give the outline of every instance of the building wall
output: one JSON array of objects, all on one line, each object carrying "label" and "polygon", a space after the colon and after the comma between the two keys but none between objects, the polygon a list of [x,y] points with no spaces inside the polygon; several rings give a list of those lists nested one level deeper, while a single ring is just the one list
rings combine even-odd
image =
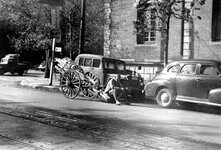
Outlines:
[{"label": "building wall", "polygon": [[133,58],[134,52],[134,46],[136,41],[136,37],[134,33],[132,32],[134,31],[133,26],[133,21],[135,20],[136,16],[136,10],[133,6],[134,0],[112,0],[111,7],[111,35],[110,39],[111,41],[111,45],[110,49],[111,53],[110,56],[118,58],[125,58],[123,59]]},{"label": "building wall", "polygon": [[[162,50],[165,45],[161,40],[163,37],[159,32],[158,34],[156,43],[151,45],[145,44],[136,45],[136,35],[134,34],[134,30],[133,21],[136,20],[137,14],[137,10],[133,6],[136,0],[109,0],[111,4],[111,12],[110,43],[110,54],[109,56],[126,59],[133,59],[136,61],[146,61],[163,62],[163,54]],[[189,42],[192,43],[189,45],[190,53],[190,58],[201,59],[221,59],[221,42],[212,42],[212,8],[213,0],[210,0],[205,2],[204,6],[196,6],[201,8],[198,10],[194,10],[193,29],[190,29],[189,33],[192,37]],[[181,20],[172,18],[170,24],[169,48],[168,55],[169,60],[173,60],[182,59],[183,57],[181,54]],[[202,19],[200,20],[195,17],[199,15]]]},{"label": "building wall", "polygon": [[213,0],[207,0],[205,4],[201,8],[201,10],[195,11],[195,16],[201,16],[202,19],[201,20],[197,19],[194,19],[194,47],[193,52],[194,58],[201,59],[216,59],[220,60],[221,58],[221,42],[212,42],[212,12],[213,6],[212,8]]},{"label": "building wall", "polygon": [[[133,6],[135,2],[135,0],[112,0],[111,5],[111,27],[110,44],[111,42],[110,51],[110,56],[113,57],[124,59],[134,59],[134,61],[155,61],[160,62],[162,59],[162,54],[160,50],[161,41],[158,41],[154,44],[143,44],[137,45],[136,38],[136,36],[133,21],[135,21],[137,17],[137,9]],[[158,36],[159,38],[159,34],[158,32]]]},{"label": "building wall", "polygon": [[169,37],[169,41],[168,56],[168,60],[170,61],[175,60],[182,59],[181,50],[181,21],[180,19],[172,18],[171,19],[170,24]]},{"label": "building wall", "polygon": [[[109,56],[121,59],[127,59],[131,61],[138,62],[144,62],[140,64],[151,63],[156,63],[163,62],[163,48],[165,47],[164,36],[162,33],[157,32],[157,42],[150,44],[136,44],[136,35],[134,32],[134,28],[133,21],[135,21],[137,17],[137,10],[133,5],[136,0],[107,0],[110,4],[110,29]],[[184,47],[187,51],[188,55],[187,57],[181,54],[181,20],[172,18],[170,23],[169,40],[168,59],[170,61],[182,59],[221,59],[221,42],[212,42],[212,8],[213,0],[207,0],[203,6],[200,6],[200,10],[194,10],[194,16],[201,16],[202,19],[200,20],[195,17],[193,19],[193,24],[189,22],[185,24],[185,34],[188,38],[183,41],[188,43]],[[149,66],[141,65],[137,66],[133,64],[131,67],[127,66],[131,69],[135,71],[139,71],[138,66],[141,71],[142,69],[141,73],[146,79],[145,74],[152,69],[147,67]],[[153,75],[155,72],[153,70]]]},{"label": "building wall", "polygon": [[[110,54],[109,56],[118,58],[129,59],[133,59],[136,61],[160,62],[163,62],[163,54],[162,49],[165,45],[162,39],[160,31],[157,34],[157,42],[150,44],[136,44],[136,35],[134,32],[134,26],[133,21],[135,21],[137,17],[137,9],[133,5],[135,2],[135,0],[111,0],[111,13],[110,42]],[[169,59],[172,60],[177,59],[181,59],[182,57],[180,54],[180,40],[181,21],[176,19],[171,19],[171,29],[170,33],[169,54]]]}]

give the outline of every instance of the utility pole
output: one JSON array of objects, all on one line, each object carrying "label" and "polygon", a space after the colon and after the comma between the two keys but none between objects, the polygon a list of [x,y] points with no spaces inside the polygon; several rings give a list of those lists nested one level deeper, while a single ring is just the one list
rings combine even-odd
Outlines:
[{"label": "utility pole", "polygon": [[[72,34],[72,19],[73,15],[72,14],[72,9],[71,12],[69,15],[69,39],[70,37],[69,42],[72,43],[73,42],[72,39],[73,35]],[[70,49],[70,58],[72,61],[73,57],[73,51],[74,50]]]},{"label": "utility pole", "polygon": [[181,42],[180,47],[181,45],[180,49],[180,53],[183,57],[183,53],[184,41],[184,17],[185,13],[184,15],[185,11],[184,8],[185,10],[185,0],[182,0],[182,13],[181,26]]},{"label": "utility pole", "polygon": [[84,39],[85,35],[84,37],[85,31],[85,14],[86,4],[86,0],[81,0],[81,20],[80,29],[79,44],[79,54],[85,53],[84,52]]}]

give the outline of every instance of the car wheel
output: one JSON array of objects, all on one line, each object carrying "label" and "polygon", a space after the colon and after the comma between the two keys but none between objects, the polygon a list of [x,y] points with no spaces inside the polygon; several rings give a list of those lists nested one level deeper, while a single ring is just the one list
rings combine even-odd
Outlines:
[{"label": "car wheel", "polygon": [[161,89],[158,93],[156,99],[157,103],[162,107],[168,108],[173,106],[175,100],[173,92],[171,90],[164,88],[165,89]]},{"label": "car wheel", "polygon": [[18,75],[22,76],[24,74],[24,70],[20,70],[19,72],[18,70]]},{"label": "car wheel", "polygon": [[4,75],[4,69],[1,68],[0,71],[0,75]]}]

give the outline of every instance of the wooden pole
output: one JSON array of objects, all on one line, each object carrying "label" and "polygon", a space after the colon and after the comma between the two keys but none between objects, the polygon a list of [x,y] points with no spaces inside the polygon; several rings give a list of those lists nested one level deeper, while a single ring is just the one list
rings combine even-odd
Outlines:
[{"label": "wooden pole", "polygon": [[85,53],[84,52],[84,41],[85,27],[85,14],[86,4],[86,0],[82,0],[81,3],[81,20],[80,29],[79,44],[79,54]]},{"label": "wooden pole", "polygon": [[54,60],[55,46],[55,38],[53,38],[52,49],[52,53],[51,62],[50,73],[49,84],[51,87],[53,80],[53,76],[54,64]]}]

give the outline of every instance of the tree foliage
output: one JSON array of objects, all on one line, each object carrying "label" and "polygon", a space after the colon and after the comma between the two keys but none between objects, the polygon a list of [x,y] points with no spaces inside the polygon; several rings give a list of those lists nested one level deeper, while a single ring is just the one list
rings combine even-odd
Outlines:
[{"label": "tree foliage", "polygon": [[[64,54],[68,54],[70,50],[71,51],[78,51],[79,34],[80,26],[80,10],[81,0],[66,0],[63,8],[57,7],[56,10],[56,26],[51,26],[51,8],[49,5],[43,4],[38,3],[38,0],[0,0],[0,24],[4,24],[7,22],[13,30],[12,34],[7,34],[4,36],[8,39],[11,49],[15,49],[16,52],[21,53],[25,51],[46,51],[51,50],[52,38],[55,37],[57,43],[60,43],[64,50]],[[103,29],[103,0],[95,0],[93,1],[87,1],[86,18],[85,48],[90,52],[96,51],[94,52],[100,53],[103,47],[102,43]],[[9,26],[4,26],[5,29]],[[1,25],[0,28],[3,28]]]},{"label": "tree foliage", "polygon": [[31,51],[42,51],[49,50],[51,46],[52,40],[51,40],[53,36],[58,36],[58,32],[56,28],[53,28],[50,24],[50,10],[49,8],[38,3],[37,0],[25,0],[27,1],[19,0],[1,0],[1,5],[4,11],[4,14],[0,17],[4,17],[10,25],[14,26],[15,32],[15,34],[9,35],[7,35],[10,41],[10,45],[11,49],[15,49],[16,54],[17,53],[22,53],[30,51],[29,53],[31,53]]},{"label": "tree foliage", "polygon": [[[195,10],[199,10],[198,4],[202,6],[205,2],[205,0],[196,0],[189,3],[188,1],[186,4],[185,0],[137,0],[134,6],[137,7],[139,13],[140,11],[141,16],[138,20],[134,22],[136,31],[140,32],[143,31],[147,31],[153,29],[160,31],[167,31],[169,27],[167,26],[169,21],[173,17],[177,19],[183,19],[186,21],[190,21],[195,17],[199,18],[200,20],[200,16],[194,16],[193,11]],[[152,19],[156,19],[157,24],[151,24],[148,22]],[[147,11],[151,11],[156,15],[150,15],[146,13]],[[185,7],[182,7],[182,3],[184,3]],[[188,6],[185,5],[188,4]]]}]

